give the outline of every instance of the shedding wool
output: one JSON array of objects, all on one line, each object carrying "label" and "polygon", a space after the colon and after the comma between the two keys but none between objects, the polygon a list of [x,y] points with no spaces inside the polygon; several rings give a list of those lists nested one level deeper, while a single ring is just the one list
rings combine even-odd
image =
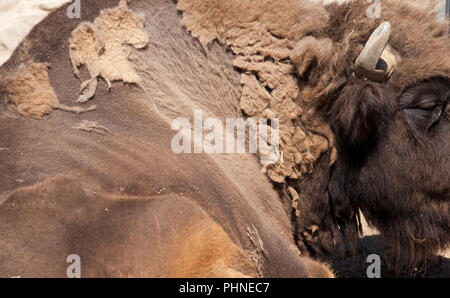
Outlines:
[{"label": "shedding wool", "polygon": [[135,13],[128,9],[127,1],[121,0],[118,7],[103,10],[93,23],[83,22],[72,32],[72,36],[69,41],[70,47],[70,55],[75,75],[79,76],[79,67],[84,64],[87,68],[91,78],[81,84],[80,95],[77,102],[85,102],[91,99],[95,94],[97,86],[97,77],[105,79],[110,89],[112,81],[122,81],[126,83],[138,84],[141,80],[129,60],[130,50],[129,45],[137,49],[142,49],[148,44],[149,40],[147,34],[144,30],[144,17],[136,15]]},{"label": "shedding wool", "polygon": [[[183,24],[193,36],[198,38],[205,49],[212,40],[217,39],[232,49],[235,55],[234,66],[242,71],[241,83],[243,87],[240,103],[242,109],[249,117],[270,119],[279,118],[280,156],[276,164],[267,167],[268,176],[275,182],[282,183],[287,178],[295,179],[312,170],[314,162],[326,151],[333,148],[331,134],[327,126],[316,121],[311,129],[306,130],[308,116],[297,101],[299,90],[295,67],[289,59],[292,50],[300,38],[311,31],[323,28],[327,25],[328,15],[324,8],[318,4],[290,0],[281,2],[265,1],[222,1],[180,0],[177,8],[183,12]],[[298,22],[306,17],[308,21]],[[269,15],[266,11],[272,11]]]}]

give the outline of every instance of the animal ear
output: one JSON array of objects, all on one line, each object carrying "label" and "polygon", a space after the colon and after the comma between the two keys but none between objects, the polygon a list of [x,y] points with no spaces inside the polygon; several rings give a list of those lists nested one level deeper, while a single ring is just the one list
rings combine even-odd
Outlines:
[{"label": "animal ear", "polygon": [[376,84],[369,83],[362,88],[359,85],[359,91],[351,87],[343,90],[340,97],[333,105],[329,121],[336,135],[337,143],[342,147],[353,148],[362,151],[362,147],[369,148],[376,140],[380,130],[383,126],[383,118],[385,117],[388,106],[384,100],[381,90]]}]

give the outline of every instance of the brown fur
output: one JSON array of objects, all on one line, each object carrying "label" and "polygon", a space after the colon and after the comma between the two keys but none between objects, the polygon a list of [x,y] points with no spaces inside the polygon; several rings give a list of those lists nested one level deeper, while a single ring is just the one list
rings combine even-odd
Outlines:
[{"label": "brown fur", "polygon": [[[356,1],[341,5],[332,4],[327,7],[330,17],[329,26],[324,30],[317,30],[311,33],[312,37],[307,37],[299,42],[290,57],[296,65],[300,78],[305,74],[305,70],[310,70],[306,75],[305,87],[302,95],[308,100],[327,101],[328,96],[345,84],[350,86],[361,82],[352,75],[355,61],[373,31],[384,21],[390,21],[393,29],[390,41],[391,47],[400,54],[402,61],[387,85],[395,91],[397,95],[402,93],[404,89],[417,82],[433,77],[448,77],[450,64],[448,55],[441,55],[446,52],[449,46],[448,31],[448,23],[438,20],[434,11],[423,10],[410,5],[405,1],[385,1],[383,4],[382,19],[368,19],[366,15],[367,4]],[[300,59],[303,54],[315,58]]]},{"label": "brown fur", "polygon": [[[324,216],[312,221],[327,226],[326,212],[331,212],[347,240],[356,238],[358,231],[357,208],[361,209],[369,222],[377,227],[394,247],[396,258],[412,267],[427,256],[447,247],[450,243],[449,232],[449,173],[450,169],[448,136],[448,90],[450,74],[448,23],[439,21],[434,12],[418,8],[403,1],[383,1],[382,19],[368,19],[365,14],[368,5],[357,1],[342,5],[334,4],[327,6],[330,18],[329,25],[325,30],[317,30],[298,42],[291,55],[291,60],[295,63],[302,89],[300,100],[312,101],[317,111],[327,120],[336,136],[338,159],[331,171],[328,189],[322,191],[322,203],[313,203],[314,206],[331,204],[325,209]],[[376,84],[354,75],[354,62],[374,29],[383,21],[391,21],[392,31],[390,46],[401,55],[402,61],[387,83]],[[429,96],[430,92],[437,95],[434,103],[442,107],[442,118],[435,130],[425,134],[415,127],[409,108],[413,105],[412,96]],[[334,243],[340,234],[333,228],[325,228],[328,232],[316,235],[316,240],[305,239],[305,243],[314,251],[314,247],[331,247],[319,241]]]},{"label": "brown fur", "polygon": [[[263,66],[271,62],[290,62],[295,65],[299,88],[297,105],[306,110],[310,103],[331,127],[336,137],[338,155],[336,163],[331,170],[331,181],[328,175],[327,161],[319,158],[324,150],[319,150],[311,161],[318,161],[316,173],[298,179],[290,173],[292,157],[296,167],[304,164],[298,152],[313,152],[311,144],[320,144],[305,136],[304,127],[320,132],[332,141],[325,129],[317,129],[307,116],[301,112],[289,135],[282,133],[281,140],[290,139],[298,151],[289,149],[282,143],[281,149],[287,158],[284,162],[268,172],[273,181],[290,185],[296,185],[300,200],[283,185],[285,196],[293,199],[294,217],[299,213],[297,231],[301,247],[316,254],[331,253],[344,244],[352,245],[359,231],[358,207],[362,209],[371,224],[376,225],[393,244],[401,250],[404,258],[413,263],[448,246],[449,206],[448,202],[449,168],[446,127],[446,90],[441,91],[448,82],[450,69],[448,27],[448,22],[438,21],[432,5],[412,5],[406,1],[383,1],[382,19],[370,19],[365,15],[369,4],[355,1],[345,4],[330,4],[325,11],[308,1],[263,1],[258,3],[243,1],[209,2],[198,0],[182,0],[177,7],[184,12],[183,23],[204,45],[215,38],[230,47],[237,56],[235,65],[244,71],[258,74],[258,79],[264,86],[273,87]],[[432,138],[421,136],[401,120],[393,118],[406,105],[400,103],[403,94],[416,85],[435,78],[443,81],[434,83],[442,105],[442,130]],[[399,66],[386,84],[375,84],[354,75],[354,63],[371,34],[384,21],[391,21],[393,31],[389,45],[402,57]],[[251,116],[259,111],[248,102],[259,94],[259,100],[267,97],[254,82],[243,75],[245,81],[241,107]],[[391,164],[397,164],[397,173],[381,170]],[[284,80],[279,86],[285,90],[291,90],[291,84]],[[268,104],[273,111],[272,102],[263,100],[259,107],[264,110]],[[415,186],[408,189],[403,186],[409,181],[415,181]],[[407,160],[399,155],[403,151],[412,153]],[[398,206],[389,205],[396,200],[404,202]],[[419,221],[416,209],[424,210]],[[283,72],[281,68],[273,72],[280,76]],[[290,61],[283,61],[288,50]],[[273,9],[276,13],[258,14]],[[283,50],[274,51],[281,42]],[[256,55],[262,55],[266,59],[259,61]],[[261,39],[265,41],[264,47],[259,46]],[[391,176],[389,184],[382,181]],[[401,131],[408,129],[411,136]],[[334,160],[331,155],[322,158]],[[437,198],[430,203],[430,196]],[[365,161],[378,159],[376,163]],[[287,108],[291,103],[282,103]],[[382,216],[380,209],[386,208]],[[412,166],[418,162],[424,165]],[[310,173],[300,168],[302,173]]]},{"label": "brown fur", "polygon": [[299,38],[314,30],[325,28],[328,18],[326,11],[320,5],[305,1],[248,1],[234,0],[224,1],[182,0],[178,2],[177,8],[183,12],[182,22],[195,38],[196,36],[207,50],[208,43],[215,39],[228,46],[236,55],[233,63],[242,73],[241,82],[243,88],[239,105],[247,116],[256,118],[279,119],[280,148],[279,159],[274,165],[264,167],[272,181],[283,184],[287,178],[295,179],[311,172],[314,164],[323,152],[332,147],[331,132],[319,123],[311,124],[313,129],[305,130],[307,115],[303,105],[295,102],[300,90],[295,75],[295,70],[288,57]]},{"label": "brown fur", "polygon": [[[100,93],[95,97],[102,109],[87,117],[92,124],[98,120],[110,133],[100,136],[73,129],[82,120],[75,115],[54,114],[38,125],[30,119],[10,119],[4,114],[1,119],[2,139],[9,149],[2,157],[2,171],[11,173],[1,179],[2,201],[0,211],[14,215],[8,204],[24,191],[23,201],[34,208],[20,208],[17,212],[32,212],[30,216],[13,216],[2,224],[3,239],[9,244],[1,260],[11,273],[24,270],[30,276],[43,274],[41,262],[23,270],[22,257],[38,260],[43,254],[49,260],[48,251],[58,251],[61,256],[72,252],[60,243],[74,235],[80,246],[71,246],[85,254],[102,258],[88,261],[90,276],[155,276],[168,274],[165,265],[156,261],[164,252],[149,256],[146,248],[157,243],[179,262],[169,269],[183,276],[199,273],[198,268],[208,268],[200,274],[211,276],[245,275],[274,276],[331,276],[327,267],[300,257],[292,244],[290,222],[270,185],[258,171],[256,160],[250,156],[176,156],[169,151],[170,133],[168,121],[179,116],[187,117],[199,106],[209,115],[221,118],[241,116],[240,106],[249,114],[258,113],[265,117],[278,111],[252,99],[271,93],[272,99],[281,99],[277,107],[288,105],[286,139],[292,150],[285,159],[303,173],[309,173],[315,160],[315,170],[301,179],[290,167],[268,172],[273,181],[284,182],[282,191],[290,198],[288,210],[294,210],[291,220],[297,223],[295,233],[301,248],[319,255],[335,251],[357,236],[358,208],[414,263],[423,256],[446,246],[448,242],[448,142],[448,110],[444,110],[443,127],[433,131],[433,137],[420,135],[420,126],[410,114],[396,118],[415,97],[408,95],[437,91],[443,104],[448,80],[448,24],[436,22],[433,15],[398,1],[385,1],[382,21],[365,18],[366,5],[355,2],[323,8],[300,1],[276,2],[226,1],[204,6],[202,1],[180,1],[178,8],[185,12],[183,23],[201,40],[201,47],[181,29],[172,2],[162,1],[132,1],[132,11],[156,12],[145,23],[149,40],[158,40],[142,52],[130,50],[137,72],[143,79],[141,89],[116,89],[110,96]],[[14,72],[27,50],[34,61],[51,62],[50,83],[62,101],[74,101],[79,84],[72,74],[66,44],[78,23],[66,19],[63,7],[37,27],[28,38],[30,49],[22,45],[3,70]],[[391,45],[402,57],[403,62],[387,84],[375,84],[353,76],[354,61],[372,32],[384,19],[393,24]],[[74,193],[91,198],[100,215],[98,221],[89,212],[69,213],[73,208],[58,200],[48,208],[48,200],[34,200],[21,183],[39,189],[38,195],[48,195],[40,184],[74,185]],[[170,238],[147,235],[144,228],[131,233],[128,226],[164,223],[170,228],[179,227],[186,221],[192,229],[186,234],[174,232],[205,245],[183,241],[176,243]],[[323,154],[334,138],[320,120],[305,114],[311,103],[328,122],[336,137],[338,156],[334,167],[329,168],[332,153]],[[145,220],[155,211],[141,207],[168,190],[163,220],[151,223]],[[118,5],[117,1],[92,1],[85,18],[92,21],[102,9]],[[46,223],[54,213],[69,220],[61,225],[75,233],[29,227],[54,227]],[[99,212],[108,208],[110,199],[118,200],[117,217],[111,219]],[[234,60],[216,43],[206,46],[214,37],[228,45],[239,56]],[[133,256],[154,261],[155,271],[141,270]],[[60,276],[63,266],[57,258],[44,274]],[[236,15],[247,26],[243,36],[235,29]],[[176,205],[185,206],[188,214],[184,218],[169,208]],[[35,247],[22,244],[31,235],[36,235]],[[244,72],[241,82],[232,64]],[[85,230],[97,232],[94,240],[85,234]],[[129,259],[121,260],[125,252],[133,251]],[[259,37],[269,40],[268,44],[258,44]],[[187,199],[178,202],[181,191]],[[77,207],[87,202],[75,200]],[[190,255],[185,251],[195,250],[200,252]],[[270,9],[275,14],[259,13]],[[54,234],[53,242],[44,240]],[[60,179],[61,172],[70,176]],[[22,228],[13,236],[16,227]]]},{"label": "brown fur", "polygon": [[[287,111],[297,111],[286,129],[281,128],[281,149],[286,158],[268,171],[269,178],[281,184],[281,191],[291,203],[296,232],[301,249],[319,255],[334,252],[349,244],[352,248],[360,230],[357,208],[362,208],[369,221],[380,229],[395,247],[401,248],[404,259],[411,259],[412,263],[448,245],[448,176],[449,164],[445,142],[448,138],[445,131],[446,104],[445,91],[440,91],[443,108],[443,130],[434,139],[421,137],[421,141],[431,146],[419,146],[401,131],[406,125],[392,119],[393,113],[405,107],[399,104],[402,93],[417,84],[433,78],[441,78],[443,84],[448,84],[450,61],[447,54],[449,49],[448,23],[437,20],[436,13],[422,5],[412,5],[404,1],[383,1],[382,19],[370,19],[365,15],[369,4],[355,1],[345,4],[331,4],[324,10],[308,1],[260,1],[256,4],[249,1],[220,1],[184,0],[178,2],[178,8],[183,11],[183,25],[205,45],[215,38],[229,46],[236,55],[235,65],[243,72],[244,91],[241,100],[241,106],[248,115],[277,116],[286,121],[271,100],[279,93],[289,98],[290,90],[295,90],[297,108],[288,101],[281,104]],[[391,21],[393,31],[389,45],[401,56],[401,63],[386,84],[375,84],[354,75],[354,63],[371,34],[384,21]],[[331,145],[321,146],[321,140],[313,140],[317,131],[332,144],[334,138],[320,122],[320,118],[325,119],[335,134],[338,153],[323,154]],[[404,189],[394,194],[396,189],[402,189],[407,179],[395,179],[402,171],[416,173],[407,175],[410,181],[415,181],[416,188]],[[401,162],[400,152],[415,148],[418,153]],[[380,174],[387,164],[398,164],[396,172]],[[282,80],[284,74],[294,77],[291,65],[295,66],[297,81]],[[420,208],[428,219],[418,220],[415,209]],[[385,165],[365,163],[366,158],[377,159]],[[320,117],[314,119],[307,111],[312,106]],[[400,199],[404,202],[402,206],[392,206],[387,203]],[[426,198],[437,194],[437,201],[429,203]],[[379,207],[391,210],[377,216]],[[427,189],[417,196],[419,185]],[[378,148],[375,143],[384,142],[386,147]],[[330,170],[328,160],[337,162]],[[296,188],[296,192],[285,186],[284,182]],[[271,92],[262,92],[259,83]],[[413,168],[418,161],[426,165]],[[436,91],[444,87],[436,82]],[[363,172],[357,171],[362,165],[366,168]],[[390,175],[390,183],[382,183]],[[360,185],[358,194],[352,190],[359,189],[353,184]],[[394,193],[382,192],[386,187]],[[374,196],[363,192],[378,193]],[[439,140],[445,144],[434,144]]]},{"label": "brown fur", "polygon": [[[100,83],[95,99],[98,110],[82,115],[52,112],[44,122],[23,117],[11,118],[2,103],[0,118],[0,142],[9,149],[0,153],[0,172],[9,174],[0,177],[0,276],[65,276],[67,254],[81,254],[82,276],[159,276],[201,276],[332,277],[327,267],[300,256],[291,237],[290,223],[270,183],[260,171],[257,159],[251,155],[215,156],[187,154],[177,155],[171,151],[170,142],[175,132],[170,130],[170,122],[177,117],[192,117],[193,109],[200,106],[209,116],[221,118],[242,116],[239,110],[239,76],[233,68],[231,55],[218,45],[212,45],[207,57],[199,43],[183,30],[172,1],[129,1],[130,10],[148,13],[144,28],[150,39],[159,41],[149,44],[143,53],[132,51],[139,72],[146,80],[141,89],[118,85],[106,94],[107,86]],[[79,81],[73,74],[67,43],[79,21],[66,19],[66,6],[53,13],[30,33],[27,39],[29,49],[22,45],[2,68],[4,72],[16,70],[25,53],[36,61],[50,61],[49,82],[62,103],[76,102],[79,92]],[[118,6],[118,1],[88,1],[83,8],[83,21],[96,19],[102,9]],[[100,125],[109,131],[103,134],[90,133],[75,128],[84,120]],[[81,76],[88,73],[81,67]]]},{"label": "brown fur", "polygon": [[[82,261],[82,277],[106,276],[111,277],[233,277],[257,276],[256,267],[246,255],[232,241],[220,226],[216,223],[188,196],[182,196],[175,194],[167,194],[145,198],[130,198],[94,191],[80,184],[74,176],[58,175],[39,183],[12,192],[2,204],[0,224],[4,227],[12,225],[15,229],[3,229],[1,233],[3,245],[0,254],[2,276],[15,276],[28,277],[38,275],[42,277],[64,277],[66,267],[65,258],[69,252],[78,254]],[[30,219],[41,217],[39,225],[29,226]],[[28,246],[16,240],[17,234],[23,239],[28,239]],[[169,212],[178,214],[172,220],[165,217]],[[19,251],[26,256],[23,260],[15,251]],[[39,272],[34,271],[40,267],[47,267]]]}]

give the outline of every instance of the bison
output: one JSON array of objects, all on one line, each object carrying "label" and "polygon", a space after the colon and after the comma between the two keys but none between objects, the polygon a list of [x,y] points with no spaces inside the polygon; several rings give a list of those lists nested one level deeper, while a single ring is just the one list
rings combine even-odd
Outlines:
[{"label": "bison", "polygon": [[[240,105],[249,116],[261,117],[274,113],[281,118],[282,149],[285,160],[267,173],[278,186],[285,201],[293,206],[294,235],[302,252],[317,256],[333,254],[340,250],[354,250],[361,227],[360,210],[371,225],[377,227],[392,245],[398,263],[414,269],[418,263],[425,263],[426,257],[449,246],[449,203],[450,168],[448,136],[449,130],[449,61],[447,53],[450,46],[448,22],[439,20],[436,13],[425,5],[403,1],[383,1],[379,16],[370,13],[371,6],[361,1],[329,4],[323,8],[306,1],[263,2],[241,1],[213,1],[179,0],[178,5],[184,14],[183,24],[205,45],[215,38],[228,45],[237,56],[235,66],[247,75],[255,74],[258,82],[270,92],[269,114],[265,103],[261,104],[263,112]],[[323,146],[320,137],[325,137],[331,146]],[[264,8],[274,12],[270,14],[258,14]],[[291,115],[285,115],[280,105],[288,108]],[[291,100],[305,112],[297,111]],[[240,101],[250,101],[244,93]],[[317,124],[321,120],[328,125]]]},{"label": "bison", "polygon": [[[305,188],[311,202],[308,207],[318,211],[310,220],[299,218],[300,233],[313,224],[319,226],[313,237],[310,230],[299,236],[305,250],[320,254],[324,251],[332,251],[336,242],[343,241],[351,244],[358,234],[360,222],[358,210],[362,211],[369,224],[375,226],[392,245],[394,254],[400,264],[413,268],[415,264],[424,262],[428,256],[448,247],[450,243],[450,109],[448,104],[450,99],[450,60],[448,54],[450,47],[448,23],[437,19],[434,12],[419,9],[401,1],[383,1],[381,19],[365,17],[367,5],[354,1],[343,5],[332,4],[326,7],[330,18],[327,29],[310,33],[298,42],[291,55],[292,60],[296,63],[300,83],[305,91],[303,96],[310,100],[316,113],[325,119],[333,131],[337,152],[336,162],[330,167],[323,167],[315,175],[322,178],[323,186],[315,194],[301,181],[289,181],[300,191]],[[319,47],[326,40],[328,49]],[[324,92],[323,85],[332,86]]]},{"label": "bison", "polygon": [[[172,120],[178,117],[192,118],[194,109],[201,109],[205,115],[221,119],[243,117],[239,105],[240,86],[239,77],[232,64],[232,55],[217,43],[206,53],[200,43],[182,28],[175,4],[169,0],[143,1],[82,1],[82,19],[69,19],[66,14],[67,5],[52,13],[32,31],[1,70],[2,75],[0,129],[0,224],[0,277],[65,277],[75,254],[81,259],[81,277],[334,277],[328,266],[301,255],[293,241],[290,219],[285,212],[277,194],[261,170],[258,159],[252,154],[231,155],[175,154],[171,149],[171,141],[176,132],[170,129]],[[55,103],[74,105],[81,95],[95,103],[97,109],[81,114],[74,114],[52,109]],[[116,81],[128,75],[120,66],[141,78],[133,85],[125,85]],[[77,39],[77,32],[86,33],[92,38]],[[90,46],[94,46],[88,55],[76,55]],[[130,47],[117,40],[123,36],[131,43]],[[115,81],[110,89],[101,79]],[[107,37],[107,25],[116,31]],[[107,57],[111,49],[116,52],[108,62]],[[130,41],[134,36],[146,44],[135,42]],[[100,55],[107,60],[97,64]]]},{"label": "bison", "polygon": [[[309,1],[193,0],[120,1],[112,0],[83,3],[81,20],[66,18],[67,5],[57,10],[34,29],[0,71],[2,99],[0,169],[5,174],[0,179],[0,276],[66,276],[66,256],[76,254],[82,259],[82,276],[269,277],[333,277],[327,264],[311,260],[354,249],[362,226],[359,211],[390,241],[402,261],[415,265],[449,244],[449,94],[448,23],[436,20],[436,14],[400,1],[384,0],[380,18],[368,18],[366,4],[359,1],[323,6]],[[277,163],[262,167],[254,155],[175,154],[171,149],[171,120],[180,117],[190,119],[197,108],[206,115],[222,119],[245,116],[280,120],[280,155]],[[79,115],[52,110],[58,101],[64,106],[94,100],[96,108]],[[54,94],[51,104],[43,94]],[[39,74],[26,69],[40,69]]]}]

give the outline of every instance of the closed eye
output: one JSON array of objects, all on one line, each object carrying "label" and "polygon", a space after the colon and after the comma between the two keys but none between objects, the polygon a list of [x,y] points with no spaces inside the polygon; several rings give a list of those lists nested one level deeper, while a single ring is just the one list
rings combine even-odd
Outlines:
[{"label": "closed eye", "polygon": [[441,107],[439,105],[435,104],[436,105],[430,105],[418,106],[415,108],[430,112],[437,110],[441,110]]},{"label": "closed eye", "polygon": [[443,108],[439,105],[435,105],[431,107],[419,107],[407,108],[405,109],[406,117],[410,125],[412,125],[420,130],[429,132],[440,120],[442,114]]},{"label": "closed eye", "polygon": [[411,127],[423,132],[428,133],[441,122],[444,123],[448,115],[448,104],[450,95],[450,91],[448,82],[440,79],[431,79],[428,81],[419,83],[408,90],[402,95],[399,102],[400,110],[402,110],[405,117],[408,123]]}]

